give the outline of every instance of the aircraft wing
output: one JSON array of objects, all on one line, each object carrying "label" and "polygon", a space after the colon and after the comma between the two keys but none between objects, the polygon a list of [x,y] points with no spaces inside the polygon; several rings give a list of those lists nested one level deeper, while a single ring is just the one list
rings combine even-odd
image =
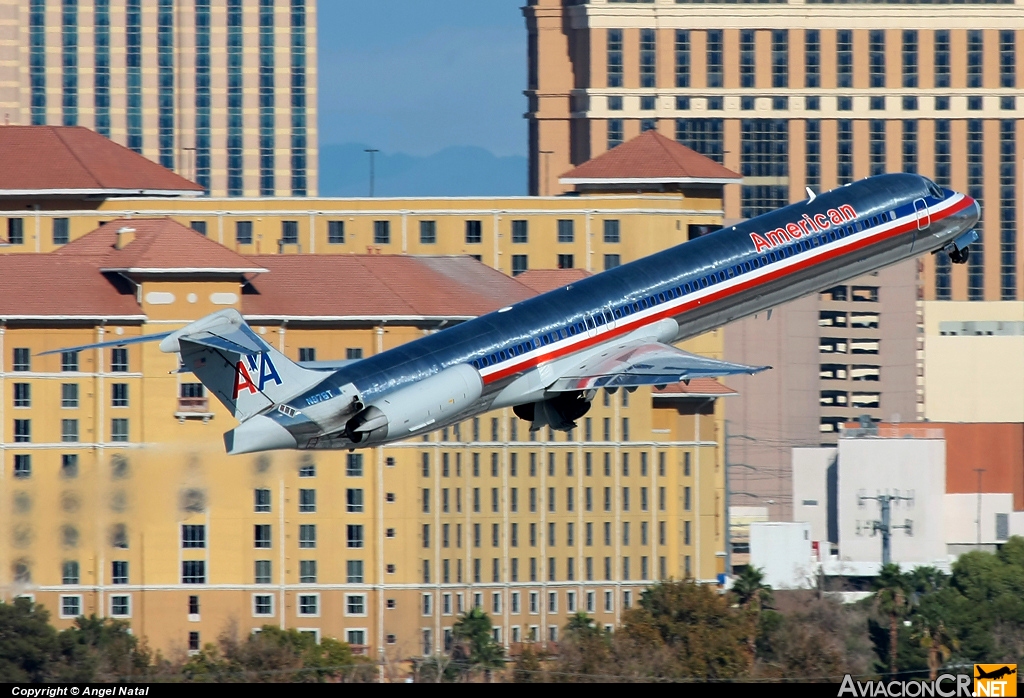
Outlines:
[{"label": "aircraft wing", "polygon": [[667,385],[696,378],[758,373],[772,367],[768,366],[756,367],[722,361],[695,355],[662,343],[642,339],[608,347],[598,354],[589,356],[567,371],[547,389],[551,392],[564,392],[605,388],[629,387],[647,385]]}]

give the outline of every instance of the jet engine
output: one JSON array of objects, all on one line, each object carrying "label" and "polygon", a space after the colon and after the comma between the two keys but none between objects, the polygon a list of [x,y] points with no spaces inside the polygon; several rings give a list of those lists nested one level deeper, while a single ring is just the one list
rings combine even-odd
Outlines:
[{"label": "jet engine", "polygon": [[512,411],[522,420],[531,422],[530,431],[536,431],[546,426],[556,430],[568,431],[576,427],[575,421],[585,415],[590,409],[592,396],[583,391],[560,393],[554,397],[542,401],[515,406]]},{"label": "jet engine", "polygon": [[345,435],[353,442],[359,444],[403,437],[436,423],[443,422],[471,406],[482,394],[483,383],[479,371],[467,364],[459,364],[450,367],[430,377],[406,386],[379,398],[348,420],[344,429]]}]

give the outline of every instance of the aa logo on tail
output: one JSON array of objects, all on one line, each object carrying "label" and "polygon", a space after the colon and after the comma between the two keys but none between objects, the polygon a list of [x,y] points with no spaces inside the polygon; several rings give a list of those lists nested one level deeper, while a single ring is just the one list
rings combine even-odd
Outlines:
[{"label": "aa logo on tail", "polygon": [[974,696],[983,697],[995,696],[1004,697],[1017,696],[1017,664],[974,664]]},{"label": "aa logo on tail", "polygon": [[242,390],[252,394],[256,394],[263,391],[265,386],[269,380],[273,380],[276,385],[282,385],[282,380],[268,353],[246,356],[244,361],[236,362],[236,379],[232,399],[236,400]]}]

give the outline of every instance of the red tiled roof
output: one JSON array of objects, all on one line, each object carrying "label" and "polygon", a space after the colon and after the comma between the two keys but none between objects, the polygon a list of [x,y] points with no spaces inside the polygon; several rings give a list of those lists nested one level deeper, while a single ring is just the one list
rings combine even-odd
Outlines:
[{"label": "red tiled roof", "polygon": [[143,314],[136,300],[134,287],[123,280],[119,286],[116,279],[109,279],[99,272],[91,260],[69,256],[50,254],[28,255],[0,255],[0,319],[39,318],[92,318],[127,317],[143,319]]},{"label": "red tiled roof", "polygon": [[681,382],[669,385],[661,389],[656,388],[652,390],[653,397],[673,397],[677,396],[688,397],[716,397],[737,395],[737,392],[712,378],[695,378],[690,381],[688,385]]},{"label": "red tiled roof", "polygon": [[271,272],[253,280],[243,295],[242,310],[247,317],[369,318],[382,317],[474,317],[534,296],[532,292],[517,281],[469,257],[449,256],[321,255],[259,255],[246,258]]},{"label": "red tiled roof", "polygon": [[663,136],[654,130],[648,130],[637,137],[618,146],[562,175],[559,181],[564,184],[629,183],[695,183],[718,184],[741,182],[741,176],[708,158],[677,142]]},{"label": "red tiled roof", "polygon": [[[116,219],[53,252],[53,256],[89,259],[95,268],[130,273],[207,273],[248,274],[264,271],[251,261],[170,218]],[[120,229],[135,237],[120,250],[115,248]]]},{"label": "red tiled roof", "polygon": [[42,126],[0,126],[0,157],[4,166],[0,170],[0,196],[50,195],[55,196],[70,196],[103,195],[108,196],[145,195],[195,196],[203,193],[203,188],[154,162],[84,127]]},{"label": "red tiled roof", "polygon": [[584,269],[570,268],[572,269],[534,269],[528,270],[515,277],[518,282],[528,287],[539,294],[563,287],[592,275]]}]

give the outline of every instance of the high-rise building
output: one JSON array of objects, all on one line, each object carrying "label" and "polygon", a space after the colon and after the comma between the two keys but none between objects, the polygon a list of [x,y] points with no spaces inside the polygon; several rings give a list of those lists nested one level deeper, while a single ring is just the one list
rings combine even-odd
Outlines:
[{"label": "high-rise building", "polygon": [[308,196],[317,192],[316,3],[305,0],[152,0],[1,0],[0,5],[0,113],[5,124],[84,125],[200,184],[211,194],[223,196]]},{"label": "high-rise building", "polygon": [[[1016,143],[1024,128],[1018,91],[1024,12],[1015,0],[983,0],[967,3],[795,0],[768,2],[700,0],[532,0],[524,10],[529,35],[528,106],[532,191],[561,192],[560,173],[652,128],[743,174],[743,186],[725,188],[725,220],[750,217],[853,180],[888,171],[920,172],[944,186],[968,193],[982,202],[981,240],[966,265],[951,265],[945,255],[932,255],[850,282],[815,299],[806,299],[726,328],[726,355],[732,360],[759,358],[777,368],[769,377],[733,381],[742,397],[728,403],[732,454],[742,464],[730,472],[750,497],[736,504],[767,505],[776,519],[790,515],[788,447],[836,442],[838,422],[863,415],[884,420],[926,417],[924,387],[950,380],[938,373],[925,381],[924,331],[931,301],[1018,301],[1022,296],[1019,158]],[[943,321],[1024,322],[1019,302],[1006,304],[997,312],[941,313]],[[992,346],[992,355],[1006,356],[1000,347]]]}]

